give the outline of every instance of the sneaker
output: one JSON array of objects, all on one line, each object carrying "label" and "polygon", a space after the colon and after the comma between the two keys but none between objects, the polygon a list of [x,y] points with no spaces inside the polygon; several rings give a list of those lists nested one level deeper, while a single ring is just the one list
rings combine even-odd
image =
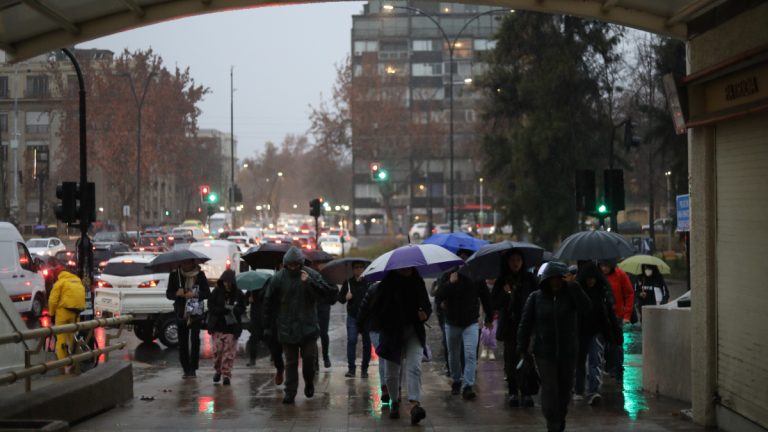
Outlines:
[{"label": "sneaker", "polygon": [[508,405],[511,407],[519,407],[520,405],[520,401],[516,393],[512,395],[510,395],[508,399]]},{"label": "sneaker", "polygon": [[426,417],[426,411],[419,405],[415,405],[417,406],[413,406],[410,412],[411,420],[411,424],[414,425],[418,424],[420,421]]},{"label": "sneaker", "polygon": [[495,354],[494,352],[489,350],[488,355],[488,359],[491,360],[495,360],[496,358]]},{"label": "sneaker", "polygon": [[295,403],[295,394],[285,394],[285,395],[282,401],[283,404],[291,404]]},{"label": "sneaker", "polygon": [[221,374],[217,373],[215,373],[213,377],[213,382],[216,383],[220,382],[221,378]]},{"label": "sneaker", "polygon": [[476,393],[473,390],[471,386],[465,386],[462,392],[462,398],[466,400],[472,400],[476,397]]},{"label": "sneaker", "polygon": [[584,400],[584,395],[582,394],[575,393],[572,398],[575,401],[580,401]]},{"label": "sneaker", "polygon": [[312,398],[314,395],[314,390],[315,392],[314,385],[311,383],[307,383],[306,385],[305,383],[304,393],[307,398]]},{"label": "sneaker", "polygon": [[352,378],[355,377],[355,371],[353,370],[348,370],[348,372],[346,372],[344,376],[348,378]]},{"label": "sneaker", "polygon": [[390,419],[398,419],[400,416],[399,407],[399,403],[393,401],[391,405],[389,416]]},{"label": "sneaker", "polygon": [[454,395],[459,395],[461,392],[461,382],[453,382],[451,386],[451,394]]},{"label": "sneaker", "polygon": [[223,380],[223,385],[230,385],[230,377],[224,377]]},{"label": "sneaker", "polygon": [[535,405],[534,401],[531,396],[525,395],[527,396],[523,396],[522,401],[522,407],[527,408],[533,408]]},{"label": "sneaker", "polygon": [[368,378],[369,376],[367,371],[366,370],[362,370],[364,371],[361,371],[361,378]]},{"label": "sneaker", "polygon": [[275,383],[275,385],[279,385],[283,384],[284,380],[284,371],[282,370],[278,370],[275,375],[274,381]]},{"label": "sneaker", "polygon": [[324,358],[324,367],[326,368],[330,368],[331,366],[331,362],[329,358]]},{"label": "sneaker", "polygon": [[594,393],[596,394],[591,395],[588,400],[588,404],[591,406],[595,406],[599,405],[602,399],[601,395],[598,393]]},{"label": "sneaker", "polygon": [[484,359],[488,358],[488,350],[487,350],[484,348],[482,348],[480,354],[480,359]]}]

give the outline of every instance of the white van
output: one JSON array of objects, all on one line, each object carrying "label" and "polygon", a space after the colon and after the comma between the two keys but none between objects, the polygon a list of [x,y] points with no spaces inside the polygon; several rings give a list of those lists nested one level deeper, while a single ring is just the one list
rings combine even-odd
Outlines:
[{"label": "white van", "polygon": [[14,304],[18,312],[28,314],[34,317],[41,316],[46,303],[46,292],[44,279],[36,270],[32,257],[27,248],[21,235],[14,225],[7,222],[0,222],[0,282]]},{"label": "white van", "polygon": [[237,244],[227,240],[207,240],[202,242],[192,243],[188,249],[199,252],[209,257],[211,261],[201,264],[201,268],[205,273],[209,281],[215,282],[225,270],[230,269],[239,275],[240,269],[240,252]]}]

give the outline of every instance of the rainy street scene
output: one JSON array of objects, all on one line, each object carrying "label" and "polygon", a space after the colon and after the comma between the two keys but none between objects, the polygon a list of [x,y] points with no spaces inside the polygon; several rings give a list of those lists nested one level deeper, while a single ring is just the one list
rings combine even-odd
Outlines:
[{"label": "rainy street scene", "polygon": [[762,251],[768,240],[768,0],[512,0],[443,2],[430,0],[263,1],[247,0],[28,0],[0,2],[0,431],[412,431],[768,432],[768,321]]}]

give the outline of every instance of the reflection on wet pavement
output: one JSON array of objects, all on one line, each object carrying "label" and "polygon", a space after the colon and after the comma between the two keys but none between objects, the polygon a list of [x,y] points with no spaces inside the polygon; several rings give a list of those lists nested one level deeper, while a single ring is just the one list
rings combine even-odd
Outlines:
[{"label": "reflection on wet pavement", "polygon": [[649,409],[642,386],[642,334],[639,326],[634,325],[629,329],[624,331],[624,343],[623,347],[625,355],[624,360],[625,368],[623,378],[623,386],[624,408],[630,420],[636,420],[640,411],[645,411]]}]

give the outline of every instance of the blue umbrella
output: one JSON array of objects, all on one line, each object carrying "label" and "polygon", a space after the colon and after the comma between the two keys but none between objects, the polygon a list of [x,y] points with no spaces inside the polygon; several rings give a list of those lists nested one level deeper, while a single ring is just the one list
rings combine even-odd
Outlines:
[{"label": "blue umbrella", "polygon": [[435,234],[424,240],[422,244],[433,244],[444,248],[456,254],[460,249],[464,249],[475,252],[485,245],[489,243],[489,241],[477,239],[463,232],[456,232],[454,233],[445,233]]},{"label": "blue umbrella", "polygon": [[428,244],[409,244],[386,253],[375,259],[365,270],[363,277],[369,281],[381,281],[387,273],[392,270],[414,267],[424,277],[436,275],[456,266],[463,264],[463,260],[451,252],[439,246]]}]

